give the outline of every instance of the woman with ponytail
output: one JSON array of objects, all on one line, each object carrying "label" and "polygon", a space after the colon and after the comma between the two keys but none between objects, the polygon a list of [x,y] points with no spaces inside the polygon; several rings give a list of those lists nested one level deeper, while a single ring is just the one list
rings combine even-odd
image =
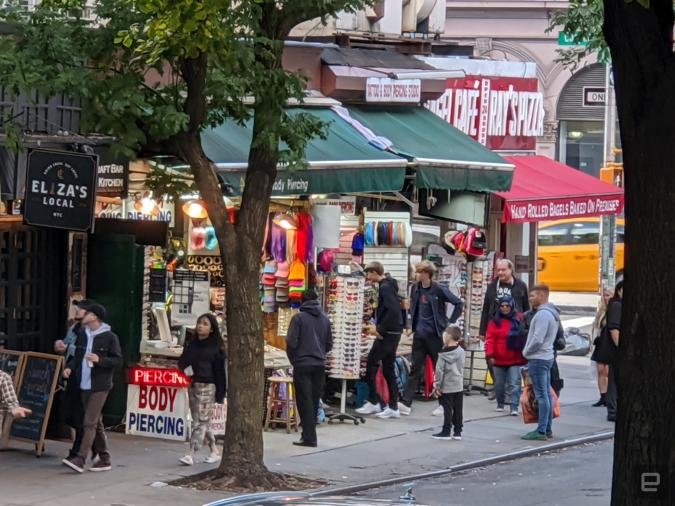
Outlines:
[{"label": "woman with ponytail", "polygon": [[527,336],[524,330],[522,315],[516,313],[514,299],[509,295],[498,298],[498,305],[499,309],[493,319],[489,321],[486,332],[486,359],[492,364],[494,371],[494,380],[497,402],[497,412],[504,412],[505,401],[510,403],[510,415],[519,416],[519,403],[521,387],[521,369],[527,362],[522,353]]}]

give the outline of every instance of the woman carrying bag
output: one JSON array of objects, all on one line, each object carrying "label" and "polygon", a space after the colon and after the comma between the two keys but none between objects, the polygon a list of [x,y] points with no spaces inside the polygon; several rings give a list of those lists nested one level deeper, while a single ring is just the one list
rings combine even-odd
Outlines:
[{"label": "woman carrying bag", "polygon": [[510,404],[510,414],[518,417],[521,388],[521,369],[527,362],[522,353],[527,337],[524,331],[522,316],[515,311],[513,298],[509,295],[498,298],[498,312],[488,323],[486,331],[486,358],[492,365],[495,373],[494,378],[497,403],[496,411],[503,412],[506,401]]}]

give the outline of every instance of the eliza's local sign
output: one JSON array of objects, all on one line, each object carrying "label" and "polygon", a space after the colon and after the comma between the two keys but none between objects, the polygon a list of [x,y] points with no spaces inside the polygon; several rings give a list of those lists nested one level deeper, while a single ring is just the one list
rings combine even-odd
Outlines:
[{"label": "eliza's local sign", "polygon": [[96,190],[98,157],[93,155],[38,149],[28,151],[28,160],[24,209],[24,220],[26,224],[79,231],[87,231],[92,228]]},{"label": "eliza's local sign", "polygon": [[406,79],[398,80],[387,78],[370,77],[366,81],[366,102],[371,103],[419,103],[421,99],[421,79]]},{"label": "eliza's local sign", "polygon": [[468,76],[463,78],[447,79],[445,92],[439,99],[425,103],[427,108],[466,134],[492,150],[515,151],[535,151],[537,138],[544,134],[544,112],[543,95],[538,90],[537,78],[513,78]]}]

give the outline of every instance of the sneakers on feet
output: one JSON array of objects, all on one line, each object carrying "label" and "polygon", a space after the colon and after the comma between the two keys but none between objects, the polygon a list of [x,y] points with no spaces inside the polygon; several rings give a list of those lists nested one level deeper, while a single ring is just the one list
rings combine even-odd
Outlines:
[{"label": "sneakers on feet", "polygon": [[182,464],[188,466],[190,466],[194,465],[194,461],[192,456],[191,455],[187,455],[185,456],[180,458],[179,461]]},{"label": "sneakers on feet", "polygon": [[220,461],[220,454],[217,452],[212,452],[204,459],[204,463],[211,464],[216,463]]},{"label": "sneakers on feet", "polygon": [[452,437],[453,440],[462,440],[462,438],[461,434],[454,434]]},{"label": "sneakers on feet", "polygon": [[434,434],[431,436],[433,439],[442,440],[449,440],[453,439],[449,432],[445,432],[441,431],[441,432]]},{"label": "sneakers on feet", "polygon": [[496,407],[495,411],[498,412],[503,412],[505,411],[503,406],[499,406],[497,407]]},{"label": "sneakers on feet", "polygon": [[401,414],[407,416],[411,414],[411,412],[412,408],[401,402],[398,402],[398,409]]},{"label": "sneakers on feet", "polygon": [[365,415],[376,414],[381,412],[382,410],[380,406],[366,401],[363,406],[355,410],[357,414]]},{"label": "sneakers on feet", "polygon": [[110,460],[104,459],[98,459],[89,469],[89,471],[94,472],[99,472],[110,471],[112,468]]},{"label": "sneakers on feet", "polygon": [[489,390],[487,396],[488,401],[492,401],[496,399],[496,392],[493,391],[495,390]]},{"label": "sneakers on feet", "polygon": [[547,439],[547,435],[541,433],[536,430],[535,430],[528,433],[521,437],[521,439],[531,441],[546,441]]},{"label": "sneakers on feet", "polygon": [[518,409],[511,409],[510,414],[510,416],[520,416],[520,413]]},{"label": "sneakers on feet", "polygon": [[79,473],[84,473],[85,462],[83,458],[79,456],[75,456],[71,457],[62,459],[62,464],[66,465],[75,471]]},{"label": "sneakers on feet", "polygon": [[439,405],[432,413],[432,416],[442,416],[444,413],[443,407]]},{"label": "sneakers on feet", "polygon": [[547,439],[552,439],[553,437],[553,432],[551,431],[547,431],[546,436]]},{"label": "sneakers on feet", "polygon": [[386,409],[376,415],[376,417],[383,419],[396,418],[400,418],[401,414],[399,410],[394,410],[388,407]]}]

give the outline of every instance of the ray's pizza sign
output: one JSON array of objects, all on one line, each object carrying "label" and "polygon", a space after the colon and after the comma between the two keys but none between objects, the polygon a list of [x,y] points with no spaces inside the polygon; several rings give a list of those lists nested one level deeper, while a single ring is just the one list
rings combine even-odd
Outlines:
[{"label": "ray's pizza sign", "polygon": [[98,156],[69,152],[50,150],[34,149],[29,151],[24,206],[24,221],[31,225],[79,231],[89,231],[93,223],[97,178]]}]

